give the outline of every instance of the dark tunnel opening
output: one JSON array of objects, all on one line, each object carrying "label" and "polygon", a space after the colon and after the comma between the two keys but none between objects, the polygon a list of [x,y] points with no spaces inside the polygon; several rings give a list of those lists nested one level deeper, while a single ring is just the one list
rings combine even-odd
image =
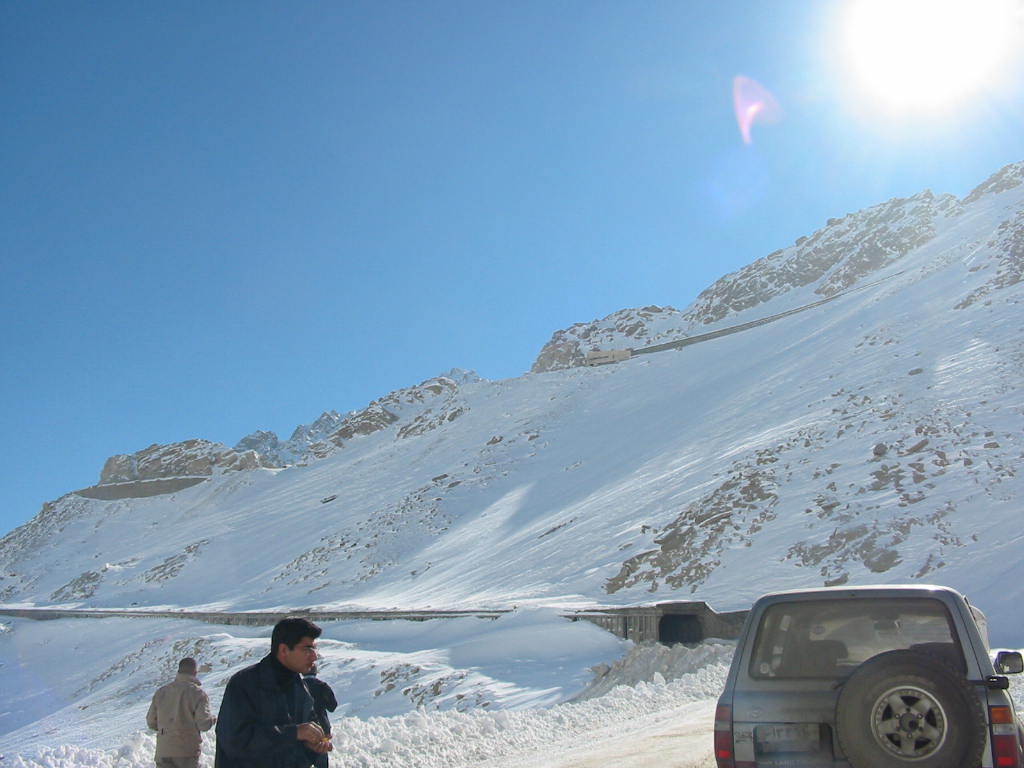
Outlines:
[{"label": "dark tunnel opening", "polygon": [[669,614],[662,616],[659,622],[658,631],[658,641],[665,644],[690,643],[700,643],[704,638],[702,627],[698,617],[691,614]]}]

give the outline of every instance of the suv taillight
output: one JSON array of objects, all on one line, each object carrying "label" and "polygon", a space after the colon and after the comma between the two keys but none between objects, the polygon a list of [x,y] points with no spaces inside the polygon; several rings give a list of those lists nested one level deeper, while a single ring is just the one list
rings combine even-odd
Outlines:
[{"label": "suv taillight", "polygon": [[1020,745],[1018,739],[1018,731],[1013,711],[1010,707],[1002,706],[991,706],[989,710],[990,714],[994,767],[999,768],[1022,768],[1020,760]]},{"label": "suv taillight", "polygon": [[717,768],[735,768],[735,759],[733,743],[732,711],[730,706],[720,704],[716,706],[714,728],[714,749]]}]

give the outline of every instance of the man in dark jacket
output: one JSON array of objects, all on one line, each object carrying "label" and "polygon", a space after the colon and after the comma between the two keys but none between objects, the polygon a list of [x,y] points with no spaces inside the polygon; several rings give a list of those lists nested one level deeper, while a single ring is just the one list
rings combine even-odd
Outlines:
[{"label": "man in dark jacket", "polygon": [[271,640],[271,652],[259,662],[236,673],[227,684],[217,721],[216,732],[217,738],[215,768],[308,768],[325,762],[323,757],[334,748],[317,720],[315,703],[301,676],[312,669],[317,659],[315,641],[321,634],[321,628],[304,618],[285,618],[275,625]]}]

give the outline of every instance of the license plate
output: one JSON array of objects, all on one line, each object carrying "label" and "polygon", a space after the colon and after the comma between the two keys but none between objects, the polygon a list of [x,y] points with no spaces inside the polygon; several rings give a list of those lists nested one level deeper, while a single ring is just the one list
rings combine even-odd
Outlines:
[{"label": "license plate", "polygon": [[774,724],[757,726],[755,730],[755,740],[758,752],[808,752],[817,751],[820,747],[820,728],[818,724]]}]

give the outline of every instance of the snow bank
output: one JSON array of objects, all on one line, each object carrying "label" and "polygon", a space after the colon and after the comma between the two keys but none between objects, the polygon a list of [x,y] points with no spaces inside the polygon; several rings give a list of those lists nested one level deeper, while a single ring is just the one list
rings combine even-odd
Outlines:
[{"label": "snow bank", "polygon": [[684,678],[687,688],[692,694],[707,697],[716,696],[721,692],[724,681],[721,666],[723,662],[727,668],[735,648],[735,642],[710,641],[695,647],[680,645],[666,646],[658,644],[652,645],[634,646],[627,656],[609,665],[603,664],[594,668],[596,678],[575,700],[586,700],[605,695],[622,685],[632,686],[647,682],[660,683]]},{"label": "snow bank", "polygon": [[[362,768],[395,768],[411,766],[471,766],[488,759],[513,755],[551,745],[574,746],[585,741],[589,734],[699,700],[708,700],[710,707],[721,690],[735,646],[721,643],[703,645],[696,648],[651,646],[636,647],[627,658],[604,669],[594,688],[576,700],[546,709],[516,711],[428,712],[420,711],[396,718],[344,719],[335,728],[335,742],[347,765]],[[646,675],[653,675],[649,681],[641,681]]]}]

